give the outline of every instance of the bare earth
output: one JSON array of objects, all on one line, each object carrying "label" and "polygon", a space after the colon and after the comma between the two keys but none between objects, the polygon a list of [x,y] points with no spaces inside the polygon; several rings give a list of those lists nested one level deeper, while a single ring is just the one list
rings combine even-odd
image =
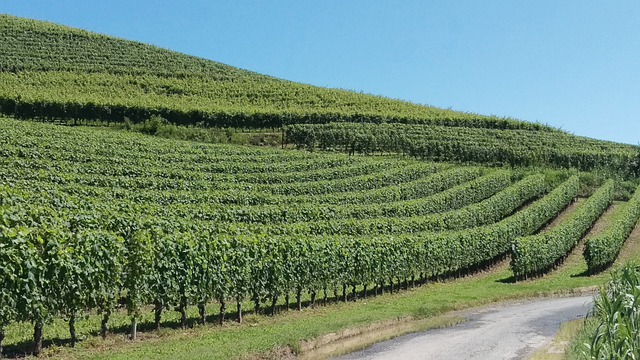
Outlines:
[{"label": "bare earth", "polygon": [[465,314],[468,321],[449,328],[402,336],[373,346],[362,351],[338,358],[342,360],[357,359],[409,360],[414,359],[527,359],[538,349],[546,345],[554,337],[562,322],[585,317],[592,306],[592,295],[579,297],[548,299],[508,303],[486,308]]}]

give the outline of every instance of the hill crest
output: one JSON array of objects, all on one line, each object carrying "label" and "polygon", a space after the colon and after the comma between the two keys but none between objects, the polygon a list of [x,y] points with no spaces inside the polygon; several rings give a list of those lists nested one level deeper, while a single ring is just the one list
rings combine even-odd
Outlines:
[{"label": "hill crest", "polygon": [[[21,115],[29,117],[48,117],[37,108],[58,107],[71,103],[89,103],[106,109],[101,113],[118,113],[121,118],[126,116],[135,121],[141,120],[132,109],[143,107],[144,117],[157,114],[167,118],[188,117],[210,126],[232,126],[236,122],[239,126],[270,127],[302,122],[377,122],[427,123],[442,125],[558,131],[550,126],[504,118],[453,111],[344,90],[323,88],[275,78],[212,61],[133,41],[125,40],[42,21],[20,18],[9,15],[0,15],[0,35],[5,45],[0,50],[0,74],[4,79],[4,86],[0,86],[0,99],[9,101],[2,106],[2,112],[14,116],[6,109],[30,108]],[[62,116],[73,118],[95,117],[96,111],[72,112],[66,105]],[[220,122],[221,114],[252,118],[247,121]],[[58,96],[59,89],[67,89],[87,85],[72,96]],[[113,96],[113,87],[126,88],[127,93],[120,96]],[[16,92],[25,95],[17,99]],[[142,104],[132,102],[136,97]],[[44,95],[52,89],[54,94]]]}]

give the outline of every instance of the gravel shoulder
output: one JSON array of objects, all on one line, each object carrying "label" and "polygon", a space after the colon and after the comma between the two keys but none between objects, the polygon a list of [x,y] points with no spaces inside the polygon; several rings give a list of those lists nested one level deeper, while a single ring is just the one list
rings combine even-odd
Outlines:
[{"label": "gravel shoulder", "polygon": [[429,331],[401,336],[389,341],[379,343],[367,349],[337,358],[341,360],[366,359],[382,359],[386,360],[405,359],[527,359],[537,350],[550,342],[563,322],[585,317],[592,305],[593,295],[587,296],[534,300],[506,303],[474,310],[461,315],[468,321],[449,328]]}]

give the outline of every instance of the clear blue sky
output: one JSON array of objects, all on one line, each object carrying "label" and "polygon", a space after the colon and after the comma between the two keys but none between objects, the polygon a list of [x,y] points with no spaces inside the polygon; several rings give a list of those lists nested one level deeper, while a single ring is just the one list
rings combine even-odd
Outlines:
[{"label": "clear blue sky", "polygon": [[384,1],[304,0],[245,1],[238,0],[157,1],[5,0],[0,3],[0,13],[45,20],[156,45],[285,79],[322,86],[348,89],[463,111],[512,117],[546,123],[580,135],[635,144],[640,143],[640,1],[540,0],[435,1],[421,0]]}]

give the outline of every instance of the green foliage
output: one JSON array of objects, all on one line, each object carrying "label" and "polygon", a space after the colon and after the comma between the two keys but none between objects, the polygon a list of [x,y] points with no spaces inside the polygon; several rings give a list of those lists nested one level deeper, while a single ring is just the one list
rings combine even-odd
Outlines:
[{"label": "green foliage", "polygon": [[[130,231],[123,232],[127,236],[123,242],[116,237],[107,238],[105,232],[84,230],[76,236],[64,231],[48,231],[48,254],[57,254],[55,260],[49,255],[32,255],[33,259],[55,263],[56,275],[50,276],[52,286],[58,291],[58,296],[51,296],[57,302],[44,302],[42,306],[45,312],[52,313],[69,311],[75,309],[93,309],[103,303],[102,299],[113,300],[113,294],[122,293],[130,314],[134,319],[138,317],[141,306],[147,304],[174,305],[183,306],[200,302],[214,296],[222,298],[229,296],[241,300],[250,295],[260,299],[308,289],[316,291],[324,288],[345,285],[353,286],[373,282],[381,284],[425,273],[433,276],[445,274],[493,259],[507,250],[507,238],[515,231],[535,231],[535,225],[521,230],[513,226],[524,221],[534,224],[546,221],[537,217],[548,215],[534,210],[554,201],[555,192],[526,210],[493,225],[457,233],[429,233],[391,237],[377,236],[372,238],[295,236],[289,237],[268,237],[257,233],[243,236],[207,233],[205,228],[194,227],[190,232],[173,231],[165,225],[164,230],[141,219],[138,224],[129,225]],[[513,193],[521,193],[529,187],[537,194],[544,185],[541,176],[530,176],[508,190]],[[79,272],[78,263],[86,269],[97,269],[98,264],[105,264],[120,276],[109,274],[106,280],[99,281],[101,274],[91,271]],[[92,253],[98,243],[109,239],[109,258]],[[491,243],[497,253],[465,251],[466,246],[485,248]],[[432,245],[447,240],[446,252],[438,251]],[[450,240],[461,242],[452,247]],[[122,284],[112,279],[123,278]],[[6,211],[18,210],[9,206]]]},{"label": "green foliage", "polygon": [[[396,285],[419,276],[439,277],[473,271],[513,251],[514,271],[518,276],[541,272],[563,256],[611,201],[613,185],[610,181],[557,229],[529,238],[563,209],[580,192],[581,180],[562,171],[531,173],[415,161],[398,157],[381,158],[273,150],[171,141],[118,132],[59,127],[0,119],[0,332],[13,322],[32,322],[38,329],[55,317],[70,317],[89,311],[99,311],[106,327],[111,311],[123,302],[132,321],[132,339],[144,306],[155,305],[158,325],[162,311],[174,307],[181,312],[184,327],[186,306],[237,300],[254,299],[256,309],[283,296],[313,293],[347,287]],[[20,118],[71,124],[95,121],[120,124],[124,129],[162,137],[232,142],[246,136],[238,128],[277,128],[287,124],[283,140],[303,148],[337,150],[355,154],[395,153],[430,160],[532,167],[547,165],[637,176],[637,147],[575,137],[543,125],[456,112],[340,90],[324,89],[275,79],[158,48],[41,22],[0,15],[0,112]],[[613,260],[630,226],[637,217],[637,195],[621,211],[620,220],[597,255],[588,256],[600,265]],[[583,177],[586,189],[601,179]],[[214,132],[204,128],[213,126],[227,130]]]},{"label": "green foliage", "polygon": [[148,302],[151,295],[149,278],[151,277],[154,251],[153,250],[154,245],[151,241],[149,234],[143,231],[139,231],[134,233],[131,237],[125,239],[124,250],[125,264],[123,274],[123,288],[126,292],[126,304],[127,310],[130,316],[135,319],[140,317],[141,307]]},{"label": "green foliage", "polygon": [[613,200],[615,181],[609,180],[599,189],[573,213],[559,225],[550,230],[537,235],[515,239],[512,249],[511,266],[515,276],[519,278],[524,278],[531,275],[538,275],[548,270],[555,264],[563,260],[593,224],[609,206]]},{"label": "green foliage", "polygon": [[590,272],[595,272],[604,268],[613,262],[618,255],[623,245],[633,230],[640,217],[640,188],[638,188],[629,202],[621,205],[614,216],[613,225],[600,235],[587,241],[584,252],[584,256]]},{"label": "green foliage", "polygon": [[436,275],[447,274],[485,264],[507,253],[510,249],[513,239],[517,237],[532,234],[554,217],[577,195],[579,188],[579,178],[571,177],[543,198],[520,211],[494,224],[451,233],[446,232],[434,234],[424,241],[426,266],[430,273]]},{"label": "green foliage", "polygon": [[159,132],[162,127],[167,124],[166,120],[157,115],[153,115],[147,120],[143,122],[141,126],[139,131],[144,134],[155,135]]},{"label": "green foliage", "polygon": [[287,126],[284,133],[286,141],[302,148],[336,149],[351,153],[364,153],[387,152],[407,154],[422,159],[430,160],[517,166],[549,166],[561,168],[573,168],[585,171],[600,170],[626,177],[635,177],[637,147],[579,137],[559,132],[546,132],[524,129],[517,130],[462,128],[431,125],[352,123],[331,123],[327,124],[299,124]]},{"label": "green foliage", "polygon": [[119,295],[119,291],[123,285],[122,276],[125,263],[124,252],[124,238],[105,231],[86,230],[76,233],[76,243],[83,242],[83,247],[88,247],[85,272],[87,278],[86,282],[90,284],[89,288],[91,291],[90,295],[87,299],[87,303],[82,304],[82,308],[89,309],[95,308],[104,314],[109,313],[116,308]]},{"label": "green foliage", "polygon": [[639,312],[640,306],[640,268],[634,264],[629,264],[623,268],[611,274],[611,279],[607,287],[600,290],[600,296],[596,298],[593,311],[593,315],[599,323],[589,342],[584,344],[586,348],[585,355],[590,359],[634,359],[640,357],[640,316]]},{"label": "green foliage", "polygon": [[[546,186],[542,176],[531,176],[516,184],[504,189],[509,183],[509,175],[505,171],[487,176],[426,198],[424,202],[403,202],[391,207],[384,204],[367,208],[355,207],[359,212],[342,219],[326,220],[317,218],[304,221],[278,224],[252,225],[237,224],[216,226],[218,232],[245,234],[257,232],[274,235],[332,235],[369,236],[387,234],[396,234],[463,229],[492,223],[511,213],[527,201],[542,194]],[[468,205],[457,209],[456,200],[449,197],[453,192],[463,199],[462,205]],[[464,201],[464,197],[458,192],[461,188],[466,190],[464,196],[474,197],[473,201]],[[406,205],[404,210],[397,213],[395,209]]]},{"label": "green foliage", "polygon": [[372,122],[433,123],[452,126],[528,129],[546,131],[558,131],[552,127],[509,119],[458,112],[342,90],[321,88],[268,77],[215,62],[181,54],[151,46],[43,22],[0,15],[0,37],[3,45],[0,54],[0,112],[22,118],[37,118],[74,123],[84,120],[99,120],[120,123],[126,118],[133,123],[142,123],[154,114],[176,125],[200,125],[222,127],[234,127],[271,128],[294,123],[323,123],[340,121]]},{"label": "green foliage", "polygon": [[24,271],[20,288],[22,291],[19,298],[18,305],[19,320],[28,321],[40,326],[50,321],[57,311],[59,300],[59,285],[59,265],[64,261],[58,247],[65,237],[56,229],[51,229],[45,226],[33,230],[28,238],[25,251],[22,255]]},{"label": "green foliage", "polygon": [[26,256],[26,238],[28,235],[26,228],[8,228],[4,225],[0,225],[0,260],[3,265],[0,269],[0,332],[5,327],[16,320],[18,315],[18,304],[20,295],[22,291],[22,280],[25,278],[23,274],[25,270],[23,267],[22,256]]},{"label": "green foliage", "polygon": [[176,261],[181,258],[178,247],[178,244],[173,237],[165,236],[161,233],[155,233],[153,241],[153,260],[149,274],[149,292],[152,298],[150,302],[154,304],[156,312],[164,309],[168,309],[171,305],[175,305],[179,302],[180,284],[178,276],[179,270],[182,264]]},{"label": "green foliage", "polygon": [[577,175],[566,180],[566,173],[540,174],[422,162],[394,157],[350,157],[340,154],[315,154],[164,140],[129,133],[65,127],[0,119],[0,153],[4,157],[0,164],[0,256],[8,265],[1,270],[3,289],[0,295],[0,315],[3,326],[20,320],[44,325],[52,318],[99,311],[105,324],[118,303],[124,304],[132,321],[132,335],[143,308],[154,305],[159,325],[163,311],[174,307],[184,315],[188,306],[202,307],[213,301],[253,300],[257,310],[285,295],[300,297],[307,292],[313,294],[364,286],[397,287],[407,279],[448,276],[478,269],[508,254],[513,238],[533,234],[569,203],[581,190]]}]

